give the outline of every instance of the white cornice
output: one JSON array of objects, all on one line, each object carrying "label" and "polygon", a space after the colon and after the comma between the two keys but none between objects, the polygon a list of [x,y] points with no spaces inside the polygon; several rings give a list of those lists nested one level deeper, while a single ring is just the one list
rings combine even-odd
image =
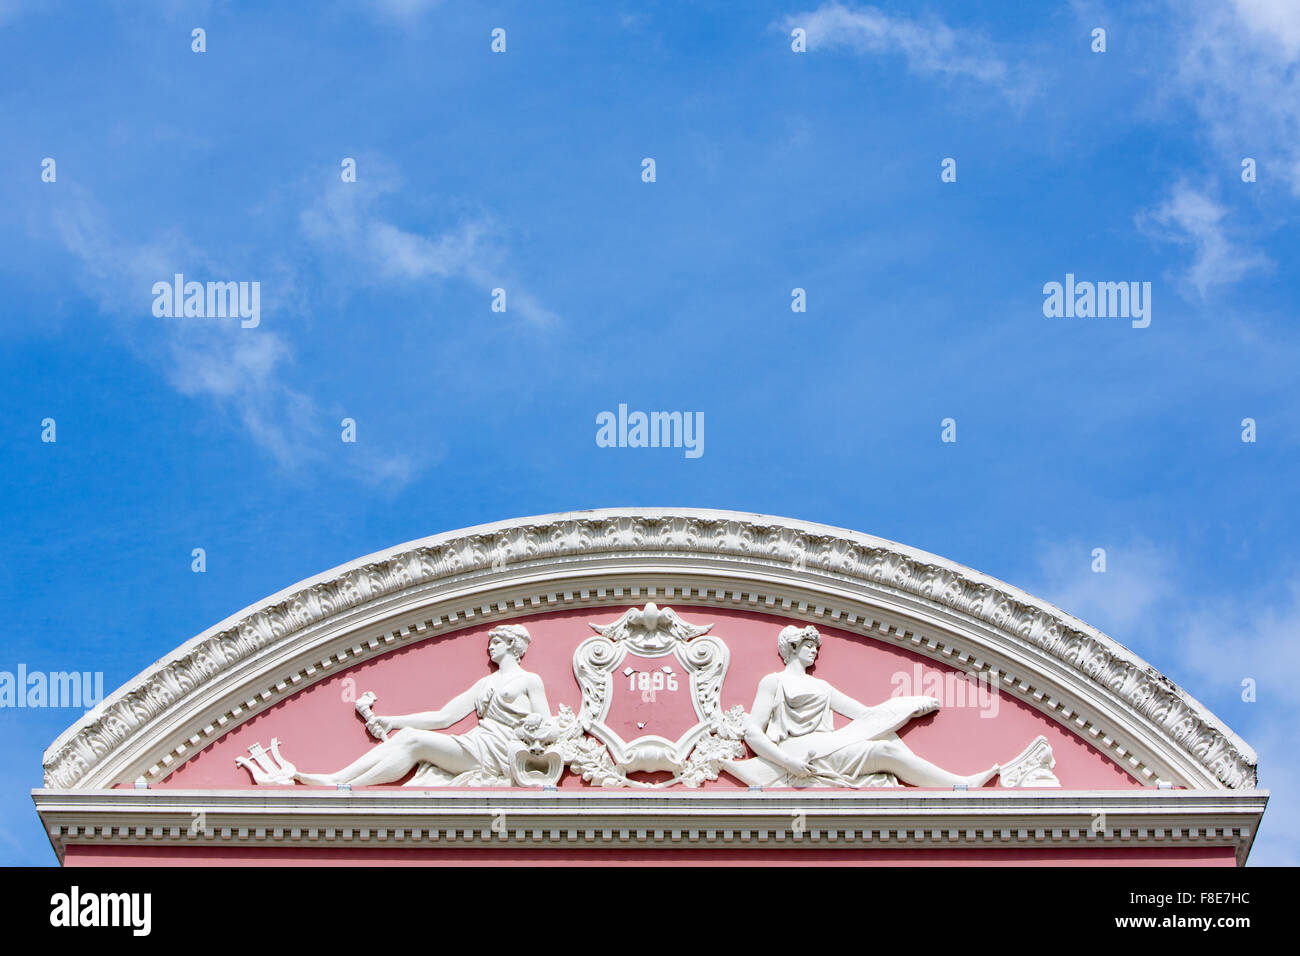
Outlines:
[{"label": "white cornice", "polygon": [[1011,791],[735,792],[692,791],[658,795],[620,791],[333,791],[260,788],[240,791],[123,790],[107,791],[33,791],[33,798],[61,862],[69,845],[166,847],[180,851],[218,847],[492,848],[602,849],[803,847],[1016,849],[1105,847],[1186,848],[1233,847],[1237,863],[1244,863],[1268,798],[1267,792],[1139,790],[1135,791]]},{"label": "white cornice", "polygon": [[1192,789],[1251,789],[1256,783],[1256,754],[1202,705],[1130,651],[1097,630],[1018,589],[939,557],[868,535],[790,519],[711,510],[635,508],[570,513],[506,521],[426,538],[358,559],[273,595],[192,639],[124,685],[60,736],[44,754],[46,787],[85,789],[127,784],[140,775],[156,781],[238,723],[327,674],[398,646],[482,622],[566,607],[597,607],[658,597],[662,603],[748,606],[789,617],[813,619],[995,677],[1003,691],[1026,701],[1100,748],[1141,781],[1161,779]]}]

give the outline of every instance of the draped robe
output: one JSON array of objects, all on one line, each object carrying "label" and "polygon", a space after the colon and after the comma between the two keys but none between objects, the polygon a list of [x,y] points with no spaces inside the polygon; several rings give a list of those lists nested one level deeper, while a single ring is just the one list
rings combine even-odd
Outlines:
[{"label": "draped robe", "polygon": [[463,734],[449,736],[479,766],[460,774],[453,774],[430,763],[421,763],[407,786],[513,786],[510,764],[513,752],[525,746],[514,731],[532,711],[529,693],[525,691],[512,698],[507,698],[487,686],[476,701],[477,725]]},{"label": "draped robe", "polygon": [[[765,736],[795,759],[808,762],[814,770],[813,776],[795,778],[782,768],[760,757],[741,762],[761,781],[760,786],[831,787],[863,788],[899,785],[893,775],[882,770],[876,755],[880,741],[898,738],[894,732],[912,718],[936,709],[936,700],[922,696],[895,697],[867,709],[867,713],[839,729],[835,730],[830,702],[833,689],[825,681],[811,679],[811,690],[793,694],[785,687],[785,673],[776,674],[772,712],[767,715]],[[761,723],[764,715],[751,715]]]}]

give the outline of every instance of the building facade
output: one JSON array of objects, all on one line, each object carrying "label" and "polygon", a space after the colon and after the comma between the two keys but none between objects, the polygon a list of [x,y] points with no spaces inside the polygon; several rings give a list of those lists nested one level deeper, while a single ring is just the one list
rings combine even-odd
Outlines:
[{"label": "building facade", "polygon": [[1038,598],[953,562],[871,536],[790,519],[698,509],[611,509],[513,520],[427,538],[359,559],[273,595],[199,635],[146,669],[62,734],[44,755],[44,786],[32,795],[59,859],[65,865],[565,863],[1241,865],[1266,806],[1252,749],[1193,698],[1119,643]]}]

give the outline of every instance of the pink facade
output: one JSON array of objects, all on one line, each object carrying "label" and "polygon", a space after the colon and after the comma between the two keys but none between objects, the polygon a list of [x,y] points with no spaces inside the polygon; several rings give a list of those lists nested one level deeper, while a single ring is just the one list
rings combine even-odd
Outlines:
[{"label": "pink facade", "polygon": [[[944,559],[871,536],[785,518],[701,509],[621,508],[514,519],[413,541],[352,561],[269,597],[188,641],[77,721],[45,752],[45,786],[32,794],[57,855],[67,865],[133,864],[770,865],[1240,865],[1247,857],[1269,796],[1258,789],[1255,752],[1203,706],[1117,641],[1030,594]],[[356,703],[370,692],[380,718],[438,711],[472,688],[448,734],[468,734],[459,749],[442,737],[405,733],[383,748],[368,731]],[[931,781],[931,788],[880,785],[896,779]],[[788,671],[776,645],[787,627]],[[880,742],[895,728],[902,743]]]},{"label": "pink facade", "polygon": [[[316,575],[243,610],[176,648],[63,732],[44,755],[44,787],[32,795],[59,860],[69,865],[422,864],[1231,865],[1245,862],[1269,796],[1257,788],[1257,759],[1250,747],[1192,697],[1112,638],[1029,594],[945,559],[872,536],[786,518],[702,509],[619,508],[512,519],[408,542]],[[442,711],[456,698],[457,723],[424,719],[380,746],[364,720]],[[357,705],[374,694],[373,716]]]},{"label": "pink facade", "polygon": [[409,849],[325,847],[317,848],[252,848],[198,847],[181,852],[164,847],[134,846],[69,846],[63,863],[67,866],[237,866],[260,865],[311,866],[367,865],[544,866],[588,865],[615,866],[681,866],[685,864],[731,866],[807,865],[812,866],[1144,866],[1231,867],[1236,864],[1233,847],[1125,847],[1089,849],[921,849],[917,848],[873,849],[697,848],[670,850],[648,848],[636,850],[549,848],[545,849],[423,848]]},{"label": "pink facade", "polygon": [[[351,703],[367,690],[378,693],[377,713],[386,715],[435,710],[490,671],[486,636],[492,625],[485,624],[426,640],[338,672],[240,725],[182,765],[154,787],[191,790],[253,787],[249,774],[234,763],[252,744],[279,737],[284,754],[301,769],[330,771],[346,765],[374,744]],[[945,705],[939,712],[912,720],[899,734],[913,751],[954,772],[968,773],[1011,758],[1040,733],[1048,739],[1056,759],[1055,775],[1066,790],[1110,790],[1140,788],[1142,784],[1070,731],[1009,694],[990,694],[987,687],[962,679],[960,670],[820,624],[823,643],[814,673],[865,704],[874,704],[897,694],[937,696]],[[739,608],[689,608],[679,611],[688,621],[714,624],[711,634],[726,642],[732,658],[721,696],[724,709],[738,704],[749,710],[760,678],[781,668],[775,638],[789,619]],[[608,623],[619,617],[629,605],[553,612],[514,619],[527,627],[533,639],[523,667],[542,676],[552,711],[562,702],[578,711],[581,697],[572,666],[574,648],[593,633],[587,622]],[[627,741],[650,732],[673,739],[696,721],[686,688],[654,691],[653,701],[623,685],[606,722]],[[745,789],[725,774],[705,788]],[[567,771],[561,779],[561,788],[587,788],[581,779]],[[472,715],[446,732],[461,733],[476,722]]]}]

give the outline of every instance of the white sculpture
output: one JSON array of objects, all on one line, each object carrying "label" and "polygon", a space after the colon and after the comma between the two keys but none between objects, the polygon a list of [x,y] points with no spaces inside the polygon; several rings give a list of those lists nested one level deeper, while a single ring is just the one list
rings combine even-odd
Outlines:
[{"label": "white sculpture", "polygon": [[[871,708],[835,689],[830,683],[805,673],[815,662],[822,639],[815,627],[785,626],[778,638],[778,649],[786,668],[761,679],[743,737],[757,757],[723,763],[722,769],[750,786],[847,787],[894,786],[898,780],[917,787],[981,787],[1002,770],[998,764],[974,774],[960,775],[941,768],[913,753],[894,732],[912,718],[939,709],[940,701],[930,697],[895,697]],[[1048,764],[1045,778],[1040,768],[1052,756],[1045,738],[1039,738],[1013,763],[1020,765],[1031,761],[1039,772],[1033,775],[1037,786],[1055,786]],[[832,713],[850,717],[853,722],[835,731]],[[1019,779],[1031,776],[1021,771]]]},{"label": "white sculpture", "polygon": [[[436,711],[386,718],[369,711],[375,695],[366,694],[357,703],[370,732],[383,741],[347,767],[332,773],[301,772],[274,752],[280,767],[268,770],[265,752],[256,744],[255,763],[239,758],[258,784],[284,786],[297,781],[309,785],[332,786],[346,784],[358,787],[396,782],[418,767],[408,786],[536,786],[554,783],[562,770],[559,757],[545,748],[553,738],[551,717],[542,679],[519,664],[532,638],[523,625],[502,625],[489,632],[489,657],[498,668]],[[479,723],[462,735],[437,733],[457,722],[476,711]]]},{"label": "white sculpture", "polygon": [[[597,634],[580,644],[573,655],[574,672],[582,692],[582,705],[576,717],[562,709],[556,724],[557,747],[571,771],[589,783],[603,787],[632,787],[662,789],[680,783],[693,787],[717,778],[721,762],[744,753],[739,739],[742,728],[739,714],[725,714],[720,707],[720,693],[730,657],[726,643],[709,633],[713,625],[697,626],[682,619],[673,609],[650,602],[640,609],[631,608],[610,625],[590,624]],[[627,741],[607,722],[614,697],[625,692],[622,666],[629,655],[658,663],[658,676],[670,690],[678,687],[679,676],[685,683],[679,689],[688,695],[696,720],[671,729],[670,736],[647,732]],[[647,783],[629,775],[663,770],[673,776],[656,783]]]},{"label": "white sculpture", "polygon": [[260,785],[279,785],[292,784],[296,768],[279,754],[279,738],[272,738],[270,748],[264,748],[257,742],[248,748],[251,758],[236,757],[237,765],[245,767],[253,777],[255,782]]},{"label": "white sculpture", "polygon": [[[728,647],[706,627],[689,624],[669,609],[650,604],[630,610],[610,625],[591,625],[598,633],[578,646],[572,666],[583,695],[580,714],[563,705],[552,717],[541,678],[519,664],[532,639],[523,625],[502,625],[489,632],[489,656],[497,668],[437,711],[392,717],[375,715],[376,695],[365,692],[355,705],[369,732],[382,742],[345,768],[332,773],[301,772],[280,754],[278,738],[267,749],[256,743],[238,761],[259,785],[367,786],[394,783],[416,770],[405,786],[532,787],[555,785],[566,767],[593,786],[661,789],[679,784],[695,788],[725,772],[751,786],[879,787],[904,783],[924,787],[981,786],[1000,773],[1004,786],[1058,787],[1050,744],[1040,735],[1012,763],[969,775],[951,773],[914,754],[894,733],[910,719],[940,707],[932,697],[896,697],[869,708],[805,672],[815,662],[822,638],[814,627],[787,626],[780,633],[777,645],[786,669],[761,679],[753,709],[748,716],[739,705],[724,712],[719,701],[729,659]],[[648,732],[628,742],[606,722],[614,695],[624,693],[622,665],[629,654],[654,661],[675,661],[657,668],[671,687],[677,687],[679,667],[696,718],[672,729],[670,737]],[[476,711],[479,724],[460,735],[438,733]],[[669,779],[649,783],[630,774],[669,771]],[[835,731],[833,713],[849,716],[853,722]],[[758,756],[745,760],[742,739]]]}]

